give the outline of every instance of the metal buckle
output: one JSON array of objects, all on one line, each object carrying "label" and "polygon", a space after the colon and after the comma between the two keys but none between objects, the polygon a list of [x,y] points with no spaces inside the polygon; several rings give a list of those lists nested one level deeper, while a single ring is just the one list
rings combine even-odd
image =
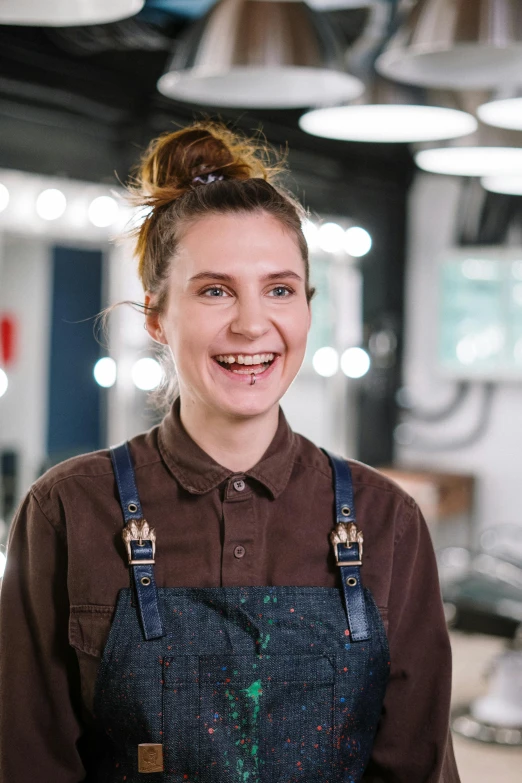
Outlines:
[{"label": "metal buckle", "polygon": [[[330,534],[330,540],[333,547],[337,566],[341,567],[362,566],[363,550],[363,532],[359,531],[357,525],[353,522],[339,522]],[[359,560],[350,562],[340,561],[338,549],[339,545],[343,545],[347,548],[351,548],[352,544],[358,544],[359,548]]]},{"label": "metal buckle", "polygon": [[[155,530],[149,527],[146,519],[140,520],[132,520],[127,523],[122,532],[122,537],[125,543],[128,556],[129,565],[155,564],[156,538]],[[152,550],[153,558],[146,560],[133,560],[131,546],[132,541],[138,542],[138,546],[143,546],[145,541],[150,541],[152,545]]]}]

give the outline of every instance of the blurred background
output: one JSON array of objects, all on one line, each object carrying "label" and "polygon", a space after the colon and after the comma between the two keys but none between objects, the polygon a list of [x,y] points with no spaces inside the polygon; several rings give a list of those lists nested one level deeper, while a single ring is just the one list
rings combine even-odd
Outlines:
[{"label": "blurred background", "polygon": [[0,5],[0,556],[2,570],[8,529],[17,506],[33,481],[49,466],[78,453],[107,447],[157,423],[159,416],[147,399],[162,377],[140,315],[127,306],[115,309],[105,337],[94,325],[99,310],[123,299],[142,301],[130,244],[121,235],[143,217],[124,202],[122,186],[147,143],[157,135],[203,117],[219,118],[248,134],[260,130],[277,150],[288,151],[288,186],[311,212],[305,227],[317,290],[309,348],[302,371],[282,402],[292,427],[317,443],[370,464],[391,476],[417,499],[432,531],[455,656],[453,729],[462,782],[522,781],[522,516],[519,502],[522,470],[522,2],[516,0],[70,0],[4,0]]}]

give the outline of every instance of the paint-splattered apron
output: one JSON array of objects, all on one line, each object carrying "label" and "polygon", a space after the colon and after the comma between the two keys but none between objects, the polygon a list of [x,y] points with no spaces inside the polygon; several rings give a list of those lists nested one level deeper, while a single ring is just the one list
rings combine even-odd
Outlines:
[{"label": "paint-splattered apron", "polygon": [[98,783],[137,783],[141,781],[177,783],[327,783],[360,781],[370,756],[388,677],[389,655],[384,627],[371,594],[361,586],[362,535],[356,530],[350,470],[346,462],[331,455],[336,495],[336,517],[332,540],[341,574],[343,589],[310,587],[178,588],[157,589],[154,580],[155,534],[144,521],[127,444],[111,451],[125,520],[124,537],[128,548],[132,587],[122,590],[96,682],[95,717],[106,739],[106,752],[86,779]]}]

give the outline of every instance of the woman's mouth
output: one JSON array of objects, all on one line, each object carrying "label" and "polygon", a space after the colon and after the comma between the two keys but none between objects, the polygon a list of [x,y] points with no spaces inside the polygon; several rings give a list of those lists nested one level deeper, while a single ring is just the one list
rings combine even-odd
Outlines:
[{"label": "woman's mouth", "polygon": [[253,355],[245,354],[225,354],[214,356],[213,359],[224,369],[233,374],[249,376],[262,374],[273,364],[278,355],[273,353],[261,353]]}]

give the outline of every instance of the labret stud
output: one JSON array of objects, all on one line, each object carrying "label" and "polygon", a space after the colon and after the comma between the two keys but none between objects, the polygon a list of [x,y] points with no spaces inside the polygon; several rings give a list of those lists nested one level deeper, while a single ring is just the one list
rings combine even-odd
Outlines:
[{"label": "labret stud", "polygon": [[255,374],[253,372],[251,375],[251,381],[250,385],[253,386],[255,384],[256,380]]}]

